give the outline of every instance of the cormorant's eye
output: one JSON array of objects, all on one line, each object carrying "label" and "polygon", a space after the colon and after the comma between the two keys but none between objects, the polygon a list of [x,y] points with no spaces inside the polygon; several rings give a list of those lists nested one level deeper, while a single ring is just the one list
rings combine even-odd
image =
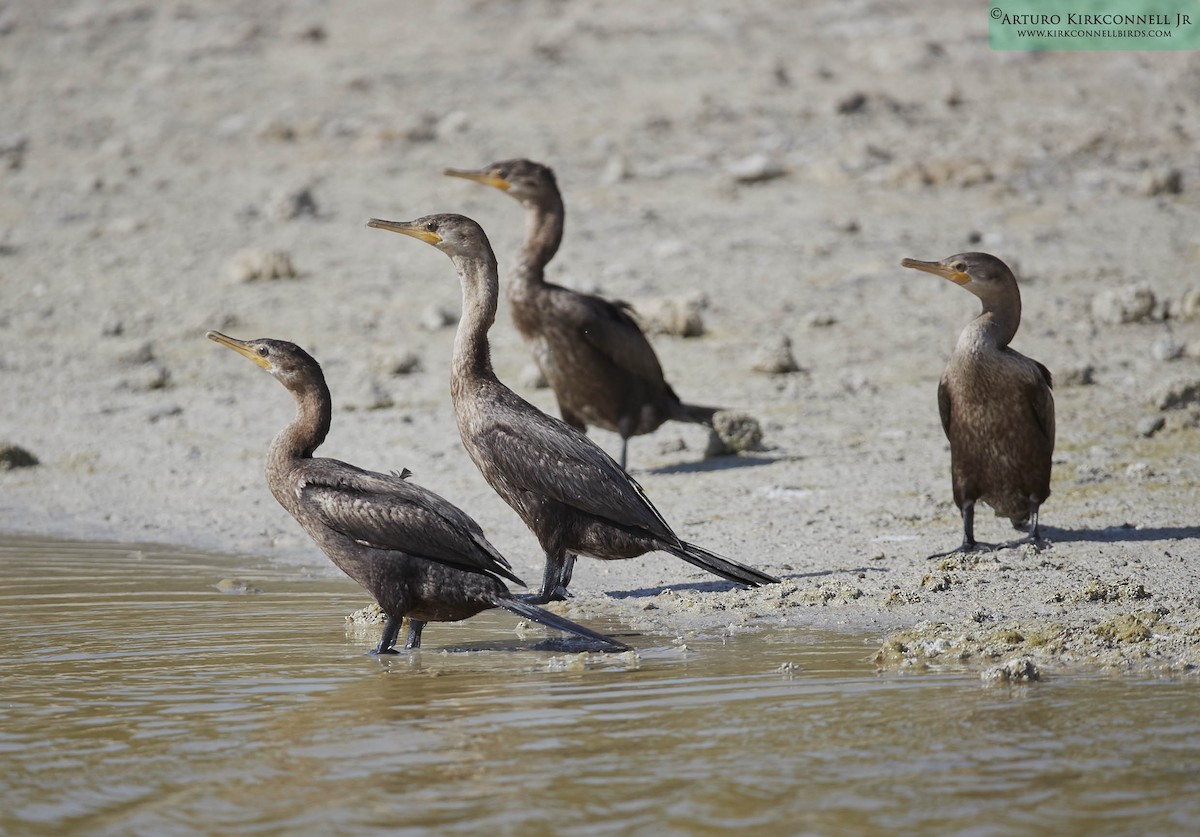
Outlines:
[{"label": "cormorant's eye", "polygon": [[955,263],[952,267],[954,270],[965,273],[967,272],[967,264],[961,261]]},{"label": "cormorant's eye", "polygon": [[259,345],[257,348],[257,352],[260,356],[264,357],[268,357],[270,353],[269,348],[265,345]]},{"label": "cormorant's eye", "polygon": [[432,232],[436,232],[438,227],[437,223],[432,221],[428,221],[425,225],[426,230]]}]

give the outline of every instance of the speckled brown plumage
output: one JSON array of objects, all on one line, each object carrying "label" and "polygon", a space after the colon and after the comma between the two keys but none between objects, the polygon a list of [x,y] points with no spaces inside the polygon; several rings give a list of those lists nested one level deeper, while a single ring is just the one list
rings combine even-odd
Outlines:
[{"label": "speckled brown plumage", "polygon": [[512,319],[557,398],[563,421],[584,432],[590,424],[619,434],[622,440],[620,463],[625,468],[628,438],[653,432],[668,419],[710,425],[717,408],[684,404],[666,381],[659,360],[644,333],[630,315],[628,304],[576,291],[545,281],[544,270],[561,243],[565,218],[564,205],[552,169],[527,159],[498,162],[476,171],[448,170],[444,173],[499,188],[522,203],[527,217],[525,241],[506,278],[506,294],[511,307]]},{"label": "speckled brown plumage", "polygon": [[463,311],[455,341],[451,388],[460,435],[468,454],[491,486],[518,513],[538,538],[547,558],[542,586],[534,602],[565,597],[576,552],[603,559],[632,558],[653,550],[663,550],[719,576],[750,585],[776,582],[775,578],[680,540],[647,498],[640,485],[580,431],[530,405],[497,380],[490,362],[487,333],[495,318],[498,294],[497,263],[485,233],[473,220],[460,215],[432,215],[411,222],[371,221],[369,226],[406,234],[432,244],[450,257],[458,271],[463,291]]},{"label": "speckled brown plumage", "polygon": [[207,337],[253,360],[283,384],[297,401],[297,415],[272,441],[266,465],[267,482],[273,495],[335,564],[373,596],[389,619],[376,653],[391,653],[402,618],[411,620],[407,648],[419,647],[422,628],[427,621],[458,621],[493,607],[502,607],[537,622],[620,648],[627,646],[513,597],[501,578],[523,584],[472,518],[439,496],[408,480],[408,471],[390,475],[367,471],[337,460],[312,457],[330,430],[331,397],[319,364],[307,352],[290,342],[268,339],[242,341],[209,331]]},{"label": "speckled brown plumage", "polygon": [[985,253],[963,253],[933,263],[904,259],[902,265],[942,276],[976,295],[982,301],[983,312],[963,330],[937,388],[941,422],[951,447],[951,470],[954,499],[962,515],[964,530],[962,549],[976,548],[973,524],[974,504],[981,501],[992,507],[998,516],[1008,517],[1018,529],[1028,521],[1032,541],[1040,539],[1038,519],[1040,505],[1049,497],[1055,422],[1052,376],[1045,366],[1008,346],[1019,328],[1021,309],[1019,289],[1011,270],[1000,259]]}]

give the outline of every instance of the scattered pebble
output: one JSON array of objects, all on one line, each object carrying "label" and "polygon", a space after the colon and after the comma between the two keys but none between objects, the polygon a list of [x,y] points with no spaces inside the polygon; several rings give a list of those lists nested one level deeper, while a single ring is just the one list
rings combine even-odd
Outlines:
[{"label": "scattered pebble", "polygon": [[246,248],[235,254],[226,269],[226,277],[229,282],[237,284],[295,278],[299,275],[287,254],[279,250],[256,248]]},{"label": "scattered pebble", "polygon": [[169,369],[163,364],[152,361],[138,366],[129,376],[122,379],[118,385],[119,389],[142,393],[167,389],[171,383],[171,375]]},{"label": "scattered pebble", "polygon": [[1019,657],[1007,661],[1001,665],[989,668],[982,671],[980,676],[983,683],[987,685],[996,685],[1008,683],[1025,683],[1041,681],[1041,672],[1030,657]]},{"label": "scattered pebble", "polygon": [[404,376],[420,371],[422,365],[420,356],[415,352],[409,350],[399,354],[390,354],[380,357],[376,362],[377,367],[383,374],[391,376]]},{"label": "scattered pebble", "polygon": [[786,172],[782,166],[772,160],[768,155],[760,153],[751,155],[729,164],[726,168],[727,172],[736,182],[746,184],[765,182],[783,176]]},{"label": "scattered pebble", "polygon": [[1059,369],[1053,373],[1054,382],[1057,387],[1089,386],[1095,384],[1095,368],[1091,363],[1086,363]]},{"label": "scattered pebble", "polygon": [[40,462],[31,452],[17,445],[6,443],[0,443],[0,471],[37,466]]},{"label": "scattered pebble", "polygon": [[431,305],[422,312],[420,319],[420,326],[427,331],[437,331],[457,324],[460,315],[458,310],[440,305]]},{"label": "scattered pebble", "polygon": [[1146,196],[1177,195],[1183,192],[1183,178],[1182,171],[1177,168],[1162,168],[1145,172],[1139,185],[1139,192]]},{"label": "scattered pebble", "polygon": [[836,108],[837,114],[846,115],[857,113],[863,111],[866,107],[869,100],[867,95],[862,92],[855,92],[838,101]]},{"label": "scattered pebble", "polygon": [[121,354],[118,358],[118,362],[127,366],[135,366],[147,364],[154,362],[156,358],[151,341],[142,342],[138,347]]},{"label": "scattered pebble", "polygon": [[795,359],[791,349],[791,339],[786,336],[780,336],[772,343],[759,348],[752,366],[754,371],[770,374],[787,374],[802,371]]},{"label": "scattered pebble", "polygon": [[279,221],[290,221],[303,216],[314,217],[318,214],[317,204],[310,188],[302,187],[297,189],[281,192],[272,197],[268,203],[267,211],[270,216]]},{"label": "scattered pebble", "polygon": [[1186,352],[1187,346],[1170,335],[1163,335],[1155,340],[1151,347],[1151,353],[1155,360],[1162,362],[1169,362],[1182,358]]},{"label": "scattered pebble", "polygon": [[1160,410],[1176,409],[1190,406],[1200,401],[1200,379],[1173,381],[1160,387],[1154,392],[1151,402]]},{"label": "scattered pebble", "polygon": [[650,333],[689,337],[701,336],[706,332],[701,311],[707,306],[707,299],[702,296],[664,298],[642,301],[632,313],[645,330]]},{"label": "scattered pebble", "polygon": [[1177,319],[1187,321],[1200,319],[1200,289],[1192,289],[1185,292],[1180,299],[1172,309],[1172,316]]},{"label": "scattered pebble", "polygon": [[387,621],[387,616],[376,602],[373,602],[365,607],[353,612],[346,616],[346,622],[357,625],[373,625],[385,622]]},{"label": "scattered pebble", "polygon": [[11,170],[17,170],[22,167],[29,142],[26,135],[17,133],[0,136],[0,164]]},{"label": "scattered pebble", "polygon": [[708,458],[744,452],[762,450],[763,433],[759,422],[750,414],[729,410],[723,410],[716,413],[713,418],[713,427],[704,456]]},{"label": "scattered pebble", "polygon": [[1101,291],[1093,298],[1091,309],[1093,319],[1099,323],[1120,324],[1148,321],[1153,315],[1157,301],[1154,293],[1145,283]]},{"label": "scattered pebble", "polygon": [[1139,420],[1136,426],[1137,434],[1142,437],[1150,438],[1163,429],[1166,423],[1165,417],[1157,414],[1152,416],[1147,416]]}]

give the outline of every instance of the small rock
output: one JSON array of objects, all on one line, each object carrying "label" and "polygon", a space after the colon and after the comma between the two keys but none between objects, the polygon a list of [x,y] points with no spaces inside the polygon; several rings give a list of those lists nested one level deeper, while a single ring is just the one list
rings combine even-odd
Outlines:
[{"label": "small rock", "polygon": [[1151,346],[1151,355],[1160,362],[1167,362],[1180,359],[1185,353],[1187,348],[1185,344],[1167,334],[1156,339]]},{"label": "small rock", "polygon": [[5,443],[0,443],[0,471],[37,466],[40,462],[31,452],[17,445]]},{"label": "small rock", "polygon": [[811,328],[823,328],[835,325],[838,321],[836,315],[826,312],[815,312],[808,315],[805,321],[806,325]]},{"label": "small rock", "polygon": [[161,363],[150,362],[141,366],[131,377],[125,379],[121,382],[120,387],[134,392],[150,392],[168,388],[171,381],[170,371]]},{"label": "small rock", "polygon": [[424,310],[419,321],[422,328],[428,331],[437,331],[455,325],[459,318],[459,312],[441,305],[431,305]]},{"label": "small rock", "polygon": [[1008,683],[1025,683],[1041,681],[1041,672],[1030,657],[1019,657],[1010,660],[999,666],[988,668],[981,673],[981,679],[984,684],[991,685],[996,685]]},{"label": "small rock", "polygon": [[398,355],[389,355],[380,359],[377,367],[385,374],[392,376],[402,376],[414,373],[421,369],[421,357],[411,350]]},{"label": "small rock", "polygon": [[1149,464],[1144,462],[1138,462],[1136,463],[1131,463],[1126,469],[1125,473],[1127,478],[1136,481],[1142,481],[1154,475],[1153,471]]},{"label": "small rock", "polygon": [[1095,367],[1091,364],[1086,363],[1075,366],[1070,366],[1060,369],[1054,373],[1054,382],[1056,386],[1062,387],[1085,386],[1095,384]]},{"label": "small rock", "polygon": [[518,374],[518,381],[523,388],[530,389],[544,389],[549,387],[549,383],[536,363],[529,363],[523,367]]},{"label": "small rock", "polygon": [[346,616],[346,621],[352,624],[359,625],[371,625],[386,622],[388,617],[377,603],[373,602],[371,604]]},{"label": "small rock", "polygon": [[628,163],[623,157],[617,156],[611,156],[607,162],[600,176],[600,181],[602,185],[611,186],[631,178],[632,173]]},{"label": "small rock", "polygon": [[852,394],[859,394],[861,393],[872,394],[876,392],[877,388],[873,382],[869,379],[865,373],[857,369],[848,369],[840,376],[840,382],[843,389]]},{"label": "small rock", "polygon": [[327,31],[322,23],[313,23],[304,27],[297,33],[297,37],[301,40],[317,43],[323,42],[327,39],[328,35]]},{"label": "small rock", "polygon": [[136,366],[150,363],[155,360],[155,356],[152,343],[145,341],[136,348],[122,354],[118,358],[118,362],[127,366]]},{"label": "small rock", "polygon": [[28,146],[28,137],[23,134],[9,134],[0,137],[0,164],[12,170],[17,170],[22,167]]},{"label": "small rock", "polygon": [[632,313],[646,331],[659,334],[666,334],[684,337],[694,337],[704,334],[705,328],[701,312],[708,302],[703,296],[682,298],[676,297],[642,301]]},{"label": "small rock", "polygon": [[1147,321],[1153,316],[1157,301],[1154,292],[1145,284],[1138,284],[1102,291],[1093,298],[1091,309],[1093,319],[1098,322],[1109,324],[1121,324]]},{"label": "small rock", "polygon": [[1152,416],[1147,416],[1139,420],[1136,426],[1136,430],[1139,436],[1149,438],[1153,436],[1165,426],[1166,422],[1165,418],[1159,414]]},{"label": "small rock", "polygon": [[681,437],[677,437],[673,439],[663,440],[659,445],[659,452],[662,454],[667,454],[679,452],[686,450],[687,446],[685,440]]},{"label": "small rock", "polygon": [[729,164],[726,168],[727,173],[738,183],[748,184],[768,181],[782,176],[786,173],[785,169],[765,154],[754,154]]},{"label": "small rock", "polygon": [[1184,293],[1180,300],[1172,309],[1172,316],[1177,319],[1187,321],[1200,319],[1200,289],[1191,289]]},{"label": "small rock", "polygon": [[317,205],[310,188],[304,187],[294,190],[278,193],[268,203],[268,212],[271,217],[280,221],[288,221],[304,216],[315,217],[318,213]]},{"label": "small rock", "polygon": [[761,426],[755,418],[745,413],[729,410],[723,410],[716,413],[713,418],[713,426],[704,455],[707,458],[763,449],[762,442],[763,435]]},{"label": "small rock", "polygon": [[843,115],[847,115],[857,113],[865,109],[868,102],[868,97],[865,93],[859,92],[855,92],[844,98],[839,101],[836,106],[836,113]]},{"label": "small rock", "polygon": [[255,248],[247,248],[237,252],[226,268],[226,275],[229,282],[238,284],[259,281],[265,281],[296,278],[298,274],[287,254],[279,250]]},{"label": "small rock", "polygon": [[446,114],[436,122],[435,133],[438,138],[445,139],[466,131],[470,125],[470,118],[464,111],[458,110]]},{"label": "small rock", "polygon": [[248,583],[240,580],[229,578],[221,579],[214,587],[223,594],[234,595],[254,595],[263,594],[263,590]]},{"label": "small rock", "polygon": [[1176,167],[1146,171],[1139,185],[1139,192],[1145,196],[1157,196],[1166,194],[1177,195],[1183,191],[1183,178],[1182,171]]},{"label": "small rock", "polygon": [[1158,388],[1152,397],[1152,403],[1160,410],[1176,409],[1189,406],[1200,402],[1200,379],[1194,379],[1171,382]]},{"label": "small rock", "polygon": [[1200,409],[1192,408],[1177,410],[1171,411],[1166,418],[1166,430],[1173,432],[1188,430],[1192,430],[1200,426]]},{"label": "small rock", "polygon": [[770,374],[788,374],[802,370],[792,354],[790,337],[782,336],[772,344],[761,347],[758,351],[751,368],[755,371]]}]

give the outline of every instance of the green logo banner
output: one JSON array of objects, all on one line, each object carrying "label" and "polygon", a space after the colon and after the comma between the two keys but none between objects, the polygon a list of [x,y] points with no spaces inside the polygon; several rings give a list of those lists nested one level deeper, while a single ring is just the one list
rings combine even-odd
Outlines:
[{"label": "green logo banner", "polygon": [[996,0],[988,9],[989,46],[995,50],[1192,50],[1200,48],[1200,0]]}]

